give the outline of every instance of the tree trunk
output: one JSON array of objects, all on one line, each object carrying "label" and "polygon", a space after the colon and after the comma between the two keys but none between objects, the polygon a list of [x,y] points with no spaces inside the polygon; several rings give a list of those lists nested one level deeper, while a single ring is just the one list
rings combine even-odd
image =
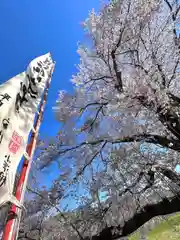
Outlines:
[{"label": "tree trunk", "polygon": [[180,211],[180,195],[167,199],[166,198],[159,202],[154,204],[151,204],[144,206],[141,210],[134,214],[134,216],[122,225],[117,226],[113,226],[105,228],[97,235],[92,237],[92,240],[108,240],[122,238],[127,236],[134,232],[144,224],[154,217],[174,213]]}]

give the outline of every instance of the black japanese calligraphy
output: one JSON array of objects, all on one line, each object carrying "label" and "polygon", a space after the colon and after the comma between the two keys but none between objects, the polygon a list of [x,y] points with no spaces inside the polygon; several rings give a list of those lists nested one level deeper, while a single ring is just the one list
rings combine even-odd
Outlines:
[{"label": "black japanese calligraphy", "polygon": [[46,66],[44,67],[47,71],[48,70],[51,64],[51,63],[48,58],[44,61],[44,62]]},{"label": "black japanese calligraphy", "polygon": [[[21,107],[24,102],[28,102],[27,97],[26,99],[27,90],[26,86],[21,83],[20,93],[17,94],[16,98],[15,107],[17,112],[19,112],[20,105]],[[21,95],[22,93],[22,97]]]},{"label": "black japanese calligraphy", "polygon": [[3,131],[1,129],[0,134],[0,145],[3,139]]},{"label": "black japanese calligraphy", "polygon": [[38,82],[41,82],[42,78],[38,76],[37,78]]},{"label": "black japanese calligraphy", "polygon": [[36,85],[35,80],[35,78],[29,76],[29,74],[27,74],[27,77],[29,81],[30,82],[35,86]]},{"label": "black japanese calligraphy", "polygon": [[3,165],[3,171],[0,172],[0,187],[6,183],[7,176],[8,174],[11,161],[10,160],[10,155],[5,155],[5,159]]},{"label": "black japanese calligraphy", "polygon": [[41,69],[38,67],[33,67],[33,69],[34,71],[39,73]]},{"label": "black japanese calligraphy", "polygon": [[9,118],[7,119],[3,119],[2,124],[4,129],[8,129],[7,128],[9,124],[10,120]]},{"label": "black japanese calligraphy", "polygon": [[37,65],[39,66],[35,67],[34,65],[33,69],[35,73],[36,72],[40,74],[40,75],[44,77],[45,75],[44,69],[42,68],[48,69],[44,66],[43,66],[42,62],[37,62]]},{"label": "black japanese calligraphy", "polygon": [[10,155],[5,155],[5,160],[3,166],[4,173],[5,171],[6,173],[9,169],[10,159]]},{"label": "black japanese calligraphy", "polygon": [[23,104],[28,103],[29,97],[35,99],[37,98],[38,94],[38,88],[37,84],[40,83],[45,75],[45,69],[48,69],[50,64],[51,64],[47,58],[45,61],[38,61],[36,65],[32,67],[32,69],[26,74],[27,80],[25,83],[21,83],[21,86],[20,91],[17,95],[16,97],[15,108],[18,113],[20,108]]},{"label": "black japanese calligraphy", "polygon": [[4,100],[10,101],[8,100],[12,97],[8,94],[6,93],[2,94],[0,94],[0,107],[4,104]]},{"label": "black japanese calligraphy", "polygon": [[0,145],[3,139],[3,130],[6,130],[8,127],[10,121],[9,117],[8,119],[3,119],[2,122],[2,128],[4,129],[0,130]]},{"label": "black japanese calligraphy", "polygon": [[35,78],[31,77],[27,74],[28,82],[27,87],[25,84],[21,83],[20,93],[17,94],[16,99],[15,105],[17,113],[18,111],[19,113],[19,108],[21,107],[23,103],[28,102],[27,94],[29,94],[31,98],[36,98],[38,94],[37,90],[34,90],[33,87],[34,85],[36,88]]},{"label": "black japanese calligraphy", "polygon": [[36,85],[35,78],[30,77],[27,73],[27,77],[29,81],[28,92],[32,98],[36,98],[38,94],[38,92],[34,90],[33,89],[32,85],[36,87]]},{"label": "black japanese calligraphy", "polygon": [[0,174],[0,187],[5,184],[6,180],[6,176],[4,172],[1,171]]},{"label": "black japanese calligraphy", "polygon": [[37,64],[41,69],[42,67],[42,62],[40,61],[41,62],[37,62]]}]

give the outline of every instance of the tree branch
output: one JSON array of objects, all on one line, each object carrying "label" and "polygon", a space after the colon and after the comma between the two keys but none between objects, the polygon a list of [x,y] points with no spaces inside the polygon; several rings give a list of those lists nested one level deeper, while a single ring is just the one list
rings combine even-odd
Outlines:
[{"label": "tree branch", "polygon": [[81,108],[80,111],[82,114],[88,107],[97,105],[104,106],[108,105],[109,102],[100,103],[98,102],[92,102],[94,103],[90,103],[86,105],[86,106]]},{"label": "tree branch", "polygon": [[[100,80],[104,80],[104,78],[111,79],[113,78],[110,76],[100,76],[102,77],[92,78],[88,81],[84,83],[86,84],[92,81],[95,81],[93,82]],[[107,81],[106,80],[106,82],[107,82]]]},{"label": "tree branch", "polygon": [[172,81],[175,77],[176,71],[178,66],[179,66],[180,61],[179,57],[174,67],[174,69],[171,77],[168,83],[167,87],[169,88],[170,85]]},{"label": "tree branch", "polygon": [[138,142],[143,141],[149,143],[158,144],[162,146],[163,147],[170,148],[177,151],[180,151],[180,143],[178,140],[171,138],[169,138],[169,139],[164,136],[155,135],[145,134],[141,134],[137,135],[134,135],[120,138],[114,139],[102,138],[104,139],[99,139],[92,141],[86,141],[79,144],[70,148],[65,149],[58,151],[59,155],[67,153],[69,151],[74,150],[78,148],[82,147],[86,145],[97,145],[102,143],[105,142],[113,144],[122,143],[134,142],[134,141]]},{"label": "tree branch", "polygon": [[115,55],[116,50],[113,50],[111,54],[113,62],[113,66],[116,76],[117,80],[115,86],[116,89],[121,92],[123,91],[122,76],[122,74],[119,70],[118,72],[118,68]]},{"label": "tree branch", "polygon": [[168,0],[164,0],[169,8],[171,12],[173,10],[171,5],[169,1]]},{"label": "tree branch", "polygon": [[180,186],[180,175],[178,174],[174,171],[170,169],[165,166],[161,165],[157,165],[153,166],[154,169],[161,173],[168,178],[173,182],[179,186]]},{"label": "tree branch", "polygon": [[[100,155],[100,153],[105,146],[107,142],[105,141],[101,147],[93,156],[90,160],[91,161],[87,161],[89,162],[85,165],[83,167],[77,174],[77,176],[80,176],[85,170],[93,161],[98,155],[99,153]],[[76,177],[74,180],[75,180],[78,178]]]},{"label": "tree branch", "polygon": [[[102,230],[99,234],[92,237],[92,240],[106,240],[117,239],[123,237],[125,237],[131,234],[139,228],[144,224],[154,217],[174,213],[180,211],[179,196],[174,196],[176,197],[168,198],[170,199],[165,198],[161,201],[157,203],[151,204],[147,204],[147,205],[143,207],[137,212],[127,221],[122,225],[107,227]],[[91,238],[86,238],[83,240],[88,240]]]},{"label": "tree branch", "polygon": [[161,76],[162,80],[162,84],[163,88],[165,87],[166,83],[166,77],[163,71],[162,67],[163,66],[159,64],[156,57],[155,53],[152,51],[152,59],[154,60],[155,64],[156,65],[159,72]]},{"label": "tree branch", "polygon": [[175,45],[179,45],[178,40],[177,42],[178,38],[177,40],[178,36],[177,38],[176,27],[175,29],[176,21],[175,23],[177,15],[180,10],[180,6],[178,7],[177,8],[174,14],[173,9],[173,7],[168,0],[164,0],[167,5],[168,6],[170,11],[172,15],[172,21],[174,22],[174,26],[173,31],[175,39]]},{"label": "tree branch", "polygon": [[[166,109],[163,105],[163,107],[159,104],[155,112],[157,114],[160,121],[176,138],[180,140],[180,122],[179,117],[175,111],[171,108]],[[142,95],[134,97],[141,103],[139,104],[141,104],[148,109],[149,109],[152,111],[154,110],[155,102],[153,101],[148,101],[148,100],[147,96]],[[175,103],[175,100],[178,105],[179,103],[179,98],[169,93],[170,98],[174,100]],[[175,139],[175,143],[172,138],[172,140],[175,144],[177,143]],[[162,146],[170,147],[166,145],[166,144]],[[176,150],[176,148],[172,148],[175,150]],[[172,106],[173,108],[173,103]],[[177,145],[176,146],[177,148]]]},{"label": "tree branch", "polygon": [[[58,206],[55,205],[57,204],[53,204],[49,199],[45,199],[48,203],[49,205],[56,209],[56,210],[67,223],[67,219],[66,217],[62,212]],[[83,238],[81,234],[77,228],[74,224],[70,222],[71,223],[69,223],[72,228],[77,234],[81,240],[83,240]],[[43,195],[37,191],[34,190],[28,187],[27,186],[27,190],[36,195],[42,198],[43,199],[44,199]]]},{"label": "tree branch", "polygon": [[169,97],[174,101],[174,104],[172,105],[176,106],[180,106],[180,98],[171,93],[168,93]]},{"label": "tree branch", "polygon": [[123,34],[125,29],[125,26],[121,29],[118,41],[114,49],[112,50],[111,55],[113,62],[113,68],[115,72],[117,80],[116,83],[115,87],[118,91],[122,92],[123,90],[122,78],[122,74],[119,70],[118,72],[118,68],[116,60],[116,52],[121,43]]},{"label": "tree branch", "polygon": [[[161,106],[157,109],[157,113],[159,117],[159,119],[163,125],[165,125],[170,132],[176,137],[180,140],[180,123],[178,115],[174,112],[173,113],[172,109],[168,109],[164,110]],[[175,99],[175,96],[174,97]]]}]

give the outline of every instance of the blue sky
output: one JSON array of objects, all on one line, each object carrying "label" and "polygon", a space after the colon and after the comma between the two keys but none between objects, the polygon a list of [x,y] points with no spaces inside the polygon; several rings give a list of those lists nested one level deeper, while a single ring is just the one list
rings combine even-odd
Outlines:
[{"label": "blue sky", "polygon": [[[80,24],[88,15],[89,11],[93,8],[98,11],[100,4],[100,0],[15,0],[0,0],[0,29],[1,33],[0,42],[0,83],[4,82],[10,78],[24,71],[31,60],[38,56],[51,52],[56,63],[56,66],[49,93],[48,100],[42,125],[40,131],[40,136],[54,136],[58,130],[59,123],[56,122],[52,108],[55,104],[58,94],[58,92],[61,88],[72,92],[72,86],[70,82],[71,77],[76,71],[75,64],[79,64],[79,58],[76,52],[77,48],[77,42],[83,40],[84,36],[83,30]],[[45,185],[51,181],[51,176],[46,181]],[[55,172],[55,170],[52,166],[52,176]]]},{"label": "blue sky", "polygon": [[83,30],[80,24],[88,15],[89,10],[93,8],[98,9],[100,4],[99,0],[33,0],[0,0],[0,28],[1,32],[0,43],[0,52],[1,56],[0,61],[0,84],[19,73],[24,71],[29,62],[34,58],[47,52],[51,52],[56,63],[56,66],[52,81],[43,122],[40,130],[41,136],[54,135],[57,130],[59,125],[55,120],[52,110],[58,95],[58,90],[63,89],[71,91],[72,90],[72,86],[70,82],[71,75],[76,72],[75,64],[79,63],[79,58],[76,52],[77,46],[77,42],[83,40]]}]

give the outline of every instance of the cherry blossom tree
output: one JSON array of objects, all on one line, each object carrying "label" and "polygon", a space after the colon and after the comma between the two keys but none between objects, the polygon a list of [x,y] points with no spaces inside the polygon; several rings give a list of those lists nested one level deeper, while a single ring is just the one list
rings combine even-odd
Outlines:
[{"label": "cherry blossom tree", "polygon": [[[83,24],[86,38],[85,43],[78,46],[78,52],[80,56],[80,61],[77,74],[72,77],[72,83],[74,87],[74,94],[64,91],[60,91],[58,100],[54,109],[57,119],[61,124],[57,137],[49,144],[41,149],[36,163],[40,169],[48,168],[54,161],[59,165],[60,173],[56,181],[63,183],[65,191],[64,196],[71,198],[84,206],[80,213],[71,226],[76,233],[77,238],[82,239],[89,236],[93,239],[106,239],[105,236],[113,239],[129,235],[155,216],[169,214],[180,210],[179,197],[180,176],[174,171],[175,166],[179,160],[180,144],[180,88],[179,84],[180,42],[178,34],[178,29],[180,22],[180,3],[176,0],[153,0],[149,1],[115,0],[104,6],[99,15],[93,10]],[[81,184],[87,195],[81,197],[77,189]],[[106,199],[102,202],[101,195],[102,191],[106,192]],[[151,147],[151,151],[147,151],[146,147]],[[81,230],[77,233],[77,229]]]}]

